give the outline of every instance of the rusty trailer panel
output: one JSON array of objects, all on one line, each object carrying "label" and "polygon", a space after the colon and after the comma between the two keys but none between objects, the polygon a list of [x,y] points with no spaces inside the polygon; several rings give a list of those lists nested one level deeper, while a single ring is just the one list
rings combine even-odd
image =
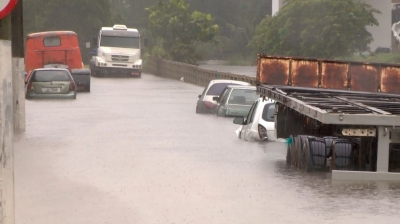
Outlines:
[{"label": "rusty trailer panel", "polygon": [[383,92],[387,93],[400,94],[400,65],[396,64],[365,63],[359,62],[332,60],[274,56],[259,54],[258,57],[257,80],[257,84],[278,85],[285,85],[298,87],[317,88],[347,90],[370,92]]},{"label": "rusty trailer panel", "polygon": [[289,78],[290,68],[290,61],[288,60],[277,58],[260,58],[258,61],[258,74],[262,74],[261,76],[257,75],[257,82],[258,80],[262,83],[266,84],[287,85],[291,85]]},{"label": "rusty trailer panel", "polygon": [[313,87],[317,88],[318,87],[320,82],[319,81],[318,61],[314,61],[298,59],[295,59],[291,60],[291,66],[292,70],[291,75],[292,85],[295,86],[309,87]]}]

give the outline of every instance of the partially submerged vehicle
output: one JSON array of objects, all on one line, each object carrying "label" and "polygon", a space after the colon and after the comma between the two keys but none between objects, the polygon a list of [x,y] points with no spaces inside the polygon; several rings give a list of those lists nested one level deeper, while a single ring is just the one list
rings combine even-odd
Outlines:
[{"label": "partially submerged vehicle", "polygon": [[27,83],[33,69],[44,68],[61,68],[68,69],[72,75],[79,90],[90,92],[90,70],[85,68],[83,63],[77,35],[75,32],[69,31],[51,31],[45,32],[34,33],[27,35],[26,43],[25,66],[26,77],[24,82]]},{"label": "partially submerged vehicle", "polygon": [[228,85],[219,97],[213,97],[213,100],[217,101],[218,103],[216,110],[216,115],[222,117],[242,117],[247,116],[253,103],[259,98],[256,92],[256,86],[250,86]]},{"label": "partially submerged vehicle", "polygon": [[237,132],[238,138],[242,139],[246,141],[276,141],[275,128],[275,118],[274,120],[275,112],[275,102],[269,99],[263,98],[258,98],[253,104],[249,112],[246,116],[240,117],[236,117],[233,123],[241,125]]},{"label": "partially submerged vehicle", "polygon": [[231,80],[217,79],[219,80],[211,80],[207,86],[204,89],[203,93],[198,96],[199,99],[198,99],[196,107],[196,113],[200,114],[201,113],[214,113],[217,106],[217,101],[215,101],[214,97],[218,97],[224,90],[228,85],[237,85],[250,86],[250,84],[246,82]]},{"label": "partially submerged vehicle", "polygon": [[41,69],[36,69],[32,70],[31,74],[27,82],[26,91],[25,95],[26,99],[76,99],[77,92],[76,89],[76,85],[72,76],[67,69],[59,68],[43,68]]},{"label": "partially submerged vehicle", "polygon": [[94,37],[93,43],[95,46],[96,50],[92,52],[92,58],[90,64],[90,68],[93,76],[126,76],[141,77],[142,71],[142,67],[141,50],[142,46],[139,31],[133,28],[129,28],[124,25],[117,24],[112,27],[102,27],[99,32],[98,36]]}]

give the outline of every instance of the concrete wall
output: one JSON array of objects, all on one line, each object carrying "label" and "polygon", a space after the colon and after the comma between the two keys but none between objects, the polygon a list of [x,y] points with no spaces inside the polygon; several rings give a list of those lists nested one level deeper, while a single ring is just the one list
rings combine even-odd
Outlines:
[{"label": "concrete wall", "polygon": [[13,137],[14,130],[13,125],[13,97],[12,74],[11,40],[0,40],[0,224],[14,224],[14,172]]}]

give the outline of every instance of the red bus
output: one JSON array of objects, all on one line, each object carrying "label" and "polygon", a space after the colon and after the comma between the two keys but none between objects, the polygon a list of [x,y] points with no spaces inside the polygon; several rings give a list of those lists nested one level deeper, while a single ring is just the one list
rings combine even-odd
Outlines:
[{"label": "red bus", "polygon": [[77,34],[72,31],[49,31],[47,32],[34,33],[27,35],[26,43],[25,66],[25,72],[28,74],[25,80],[29,79],[29,72],[34,69],[39,68],[44,68],[48,67],[55,68],[67,68],[71,73],[79,89],[85,89],[86,91],[90,91],[90,70],[84,68]]}]

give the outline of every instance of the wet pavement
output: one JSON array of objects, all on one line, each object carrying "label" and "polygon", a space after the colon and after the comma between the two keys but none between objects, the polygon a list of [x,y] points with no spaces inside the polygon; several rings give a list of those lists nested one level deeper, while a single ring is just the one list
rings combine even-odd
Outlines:
[{"label": "wet pavement", "polygon": [[373,183],[332,182],[326,173],[305,174],[285,167],[286,144],[270,142],[266,144],[239,141],[233,132],[239,127],[232,123],[232,119],[222,118],[211,115],[195,115],[196,96],[202,92],[202,88],[189,84],[160,78],[150,75],[143,75],[142,79],[126,79],[92,78],[92,93],[80,93],[76,100],[53,101],[26,101],[27,131],[18,137],[15,144],[15,178],[16,224],[72,224],[189,223],[244,223],[333,223],[399,223],[400,184],[383,182]]}]

